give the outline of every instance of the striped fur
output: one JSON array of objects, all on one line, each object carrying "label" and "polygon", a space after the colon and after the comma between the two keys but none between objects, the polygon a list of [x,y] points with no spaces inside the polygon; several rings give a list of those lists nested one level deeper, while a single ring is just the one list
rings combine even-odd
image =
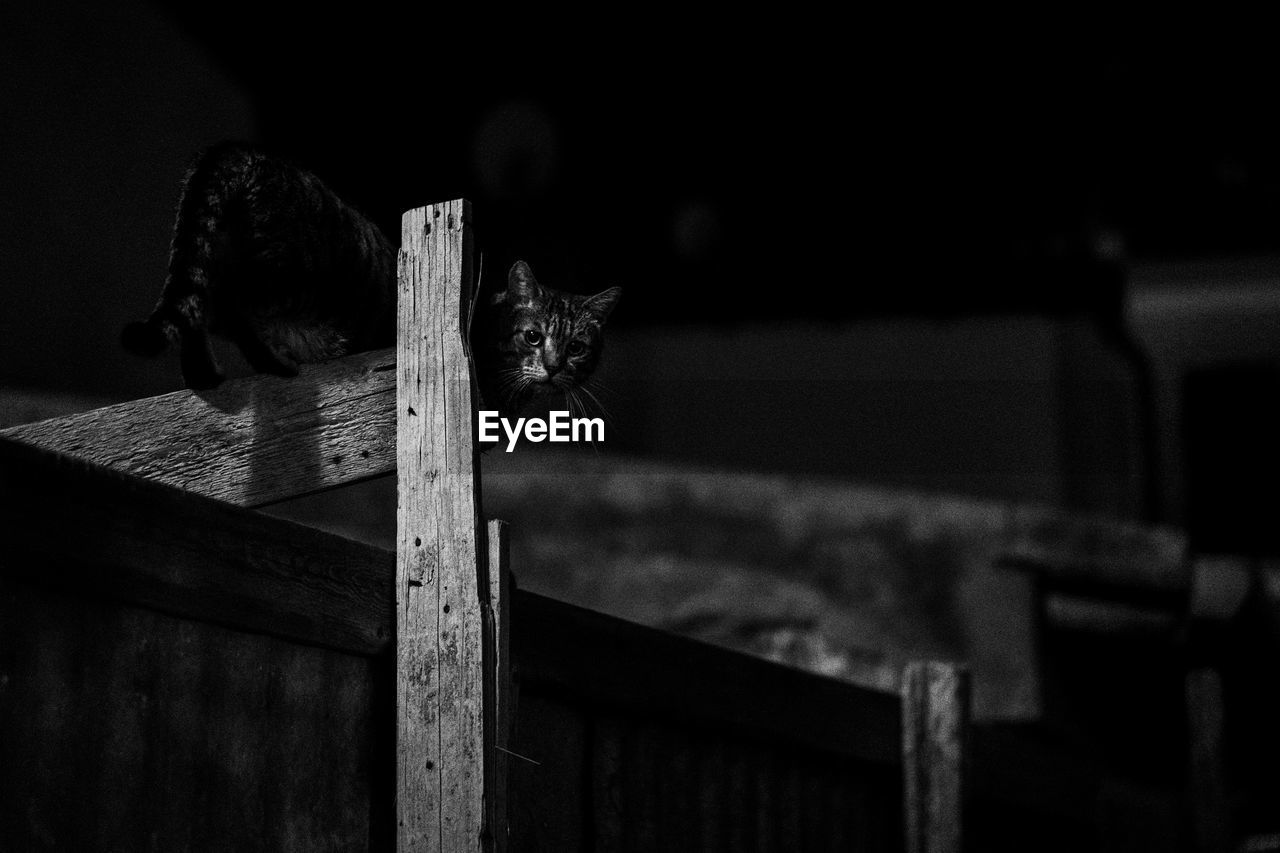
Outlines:
[{"label": "striped fur", "polygon": [[237,143],[224,143],[205,151],[186,178],[172,243],[169,272],[160,300],[148,320],[125,327],[124,347],[140,355],[155,355],[171,343],[180,349],[183,377],[190,387],[210,387],[221,382],[222,374],[208,337],[213,333],[233,341],[256,371],[294,376],[299,362],[317,361],[394,342],[396,270],[395,250],[375,224],[340,199],[311,173]]},{"label": "striped fur", "polygon": [[617,286],[591,296],[568,294],[541,286],[526,263],[517,261],[509,271],[506,290],[493,296],[482,332],[486,341],[478,351],[483,396],[505,414],[518,412],[536,396],[562,393],[571,408],[584,407],[577,391],[591,377],[603,352],[603,327],[622,292]]},{"label": "striped fur", "polygon": [[[300,364],[393,344],[396,324],[396,250],[374,223],[345,203],[311,173],[238,143],[222,143],[203,153],[186,177],[172,243],[168,276],[156,307],[147,321],[127,325],[121,338],[128,351],[152,357],[171,345],[178,347],[184,381],[192,388],[214,387],[224,378],[209,339],[213,334],[234,341],[255,371],[294,376]],[[515,413],[537,395],[556,392],[581,405],[577,390],[593,373],[602,352],[604,323],[621,293],[616,287],[586,298],[541,287],[524,261],[515,262],[505,288],[486,300],[473,334],[483,396],[506,414]]]}]

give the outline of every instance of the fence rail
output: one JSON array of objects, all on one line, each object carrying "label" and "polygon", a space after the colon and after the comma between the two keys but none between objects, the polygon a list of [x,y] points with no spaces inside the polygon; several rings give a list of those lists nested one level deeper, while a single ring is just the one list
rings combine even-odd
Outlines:
[{"label": "fence rail", "polygon": [[[295,379],[254,376],[209,392],[179,392],[7,430],[0,437],[0,488],[6,553],[0,578],[0,837],[16,849],[62,845],[76,849],[161,848],[478,850],[482,849],[669,849],[673,837],[685,844],[791,849],[797,837],[814,849],[901,849],[903,700],[653,631],[508,588],[503,525],[480,518],[465,319],[471,288],[469,207],[461,200],[412,211],[404,217],[398,348],[305,367]],[[397,550],[393,553],[255,512],[252,508],[394,471],[400,475]],[[906,813],[916,838],[948,841],[912,849],[958,849],[958,806]],[[952,761],[925,776],[932,785],[961,766]]]}]

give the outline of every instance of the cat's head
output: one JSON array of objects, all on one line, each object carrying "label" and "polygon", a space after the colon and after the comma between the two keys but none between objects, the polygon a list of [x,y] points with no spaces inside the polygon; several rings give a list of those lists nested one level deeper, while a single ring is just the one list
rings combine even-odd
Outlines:
[{"label": "cat's head", "polygon": [[599,362],[603,348],[603,326],[622,293],[620,287],[612,287],[591,296],[569,294],[539,285],[525,261],[517,261],[509,271],[506,288],[492,297],[490,305],[493,310],[492,393],[505,411],[516,412],[536,396],[563,393],[568,397],[591,377]]}]

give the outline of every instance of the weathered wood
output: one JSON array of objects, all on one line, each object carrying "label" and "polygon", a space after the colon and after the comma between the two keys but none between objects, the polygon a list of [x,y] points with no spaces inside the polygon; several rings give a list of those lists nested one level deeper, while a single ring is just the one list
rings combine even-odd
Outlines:
[{"label": "weathered wood", "polygon": [[[387,551],[0,438],[0,495],[5,553],[0,572],[71,592],[126,602],[185,617],[366,655],[388,651],[394,623],[390,608],[394,556]],[[520,651],[521,678],[528,687],[552,688],[617,707],[766,732],[829,752],[886,764],[896,763],[899,746],[897,697],[828,679],[568,605],[519,589],[507,595],[512,604],[510,640]],[[74,535],[68,535],[66,519],[75,519]]]},{"label": "weathered wood", "polygon": [[587,610],[519,590],[514,595],[511,644],[517,651],[521,697],[536,692],[573,696],[649,719],[667,719],[772,737],[827,753],[887,766],[896,766],[901,758],[900,701],[897,696],[824,677]]},{"label": "weathered wood", "polygon": [[907,853],[960,853],[962,846],[963,771],[968,714],[968,673],[960,666],[936,662],[914,662],[905,667],[902,688],[904,815]]},{"label": "weathered wood", "polygon": [[120,600],[195,619],[361,654],[379,654],[390,647],[391,623],[388,608],[392,562],[389,552],[316,530],[10,440],[0,438],[0,514],[5,552],[0,571],[72,592]]},{"label": "weathered wood", "polygon": [[254,376],[230,381],[211,391],[181,391],[12,428],[1,435],[242,506],[258,506],[391,472],[395,465],[395,352],[389,348],[320,364],[302,365],[297,377]]},{"label": "weathered wood", "polygon": [[[377,711],[386,701],[372,694],[391,685],[374,678],[381,661],[184,619],[18,580],[8,573],[0,578],[0,849],[7,851],[207,850],[360,851],[370,843],[376,732],[390,722]],[[6,550],[3,562],[23,559]]]},{"label": "weathered wood", "polygon": [[487,813],[494,853],[506,853],[508,837],[508,817],[507,813],[509,748],[514,718],[511,690],[510,616],[511,608],[511,575],[509,567],[509,546],[507,525],[499,520],[490,520],[487,525],[488,551],[488,601],[485,610],[486,648],[486,670],[489,674],[488,688],[490,700],[486,704],[486,719],[492,721],[492,725],[486,725],[486,738],[492,738],[486,749],[492,771],[492,785],[486,793],[490,794]]},{"label": "weathered wood", "polygon": [[482,573],[484,532],[479,523],[478,465],[473,440],[473,387],[464,334],[472,290],[470,205],[460,199],[413,210],[403,215],[399,274],[396,412],[398,489],[396,603],[397,690],[397,834],[399,850],[465,851],[482,849],[485,839],[485,772],[483,624],[481,604],[487,597],[487,575]]}]

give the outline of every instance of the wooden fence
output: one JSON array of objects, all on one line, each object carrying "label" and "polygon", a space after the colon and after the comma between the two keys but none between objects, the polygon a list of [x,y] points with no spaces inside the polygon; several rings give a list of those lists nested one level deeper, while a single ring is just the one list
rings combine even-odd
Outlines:
[{"label": "wooden fence", "polygon": [[[403,220],[398,348],[305,367],[297,378],[251,377],[210,392],[183,391],[8,430],[0,440],[0,493],[5,539],[0,584],[0,848],[18,850],[686,850],[958,850],[967,696],[962,670],[934,663],[911,668],[902,697],[861,689],[509,589],[503,525],[481,520],[473,431],[473,389],[465,335],[471,292],[469,207],[459,200],[409,212]],[[396,554],[255,512],[254,507],[394,471],[398,474],[399,510]]]}]

